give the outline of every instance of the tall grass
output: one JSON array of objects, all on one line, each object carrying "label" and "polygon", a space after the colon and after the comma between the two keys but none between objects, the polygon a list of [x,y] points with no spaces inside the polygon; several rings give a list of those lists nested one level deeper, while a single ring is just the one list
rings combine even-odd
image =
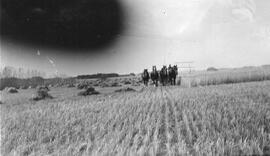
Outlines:
[{"label": "tall grass", "polygon": [[[179,75],[181,78],[181,85],[187,87],[205,86],[210,85],[228,84],[235,83],[246,82],[259,81],[270,80],[270,68],[266,67],[253,67],[255,68],[240,69],[230,70],[212,71],[208,72],[206,71],[202,72],[198,72],[190,74]],[[178,79],[178,83],[180,84],[180,82]]]}]

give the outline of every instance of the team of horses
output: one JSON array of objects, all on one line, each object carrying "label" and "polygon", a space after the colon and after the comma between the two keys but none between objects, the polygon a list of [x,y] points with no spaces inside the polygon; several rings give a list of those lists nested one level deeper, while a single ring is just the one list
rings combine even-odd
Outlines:
[{"label": "team of horses", "polygon": [[159,72],[156,67],[157,66],[153,66],[150,75],[147,69],[144,69],[144,70],[142,74],[142,79],[145,86],[148,86],[149,80],[150,79],[151,79],[154,85],[157,87],[160,81],[160,84],[164,86],[168,84],[168,83],[172,85],[176,85],[176,78],[178,74],[178,69],[177,65],[171,66],[170,64],[168,68],[164,65]]}]

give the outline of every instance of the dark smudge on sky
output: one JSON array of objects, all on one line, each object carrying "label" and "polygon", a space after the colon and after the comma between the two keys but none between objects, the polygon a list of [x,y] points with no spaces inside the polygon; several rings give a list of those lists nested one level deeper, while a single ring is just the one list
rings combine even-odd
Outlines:
[{"label": "dark smudge on sky", "polygon": [[67,53],[93,51],[101,51],[115,43],[119,35],[124,32],[125,27],[124,24],[124,10],[120,2],[116,0],[1,0],[1,40],[7,40],[17,44],[26,45],[30,47],[44,47],[56,49],[59,49],[61,53]]}]

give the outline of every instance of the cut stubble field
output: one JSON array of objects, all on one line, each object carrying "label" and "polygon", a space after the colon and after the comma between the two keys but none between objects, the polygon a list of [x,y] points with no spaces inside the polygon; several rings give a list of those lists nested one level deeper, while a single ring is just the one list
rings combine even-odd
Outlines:
[{"label": "cut stubble field", "polygon": [[[136,92],[109,93],[85,97],[72,96],[74,91],[62,96],[61,98],[36,102],[35,103],[27,101],[27,97],[19,96],[17,101],[26,101],[19,104],[6,103],[1,105],[1,154],[6,155],[95,155],[240,155],[263,154],[269,150],[270,142],[270,81],[255,82],[223,85],[189,88],[182,88],[178,86],[155,87],[151,86]],[[62,92],[60,88],[54,93]]]}]

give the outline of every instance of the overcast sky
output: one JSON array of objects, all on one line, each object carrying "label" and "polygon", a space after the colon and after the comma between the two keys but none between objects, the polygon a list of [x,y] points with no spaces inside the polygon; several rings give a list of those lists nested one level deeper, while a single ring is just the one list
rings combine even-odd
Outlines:
[{"label": "overcast sky", "polygon": [[128,15],[128,20],[125,21],[128,29],[125,33],[119,36],[119,41],[109,48],[105,50],[108,53],[92,53],[81,55],[77,55],[75,50],[73,54],[61,55],[57,54],[54,49],[47,49],[35,47],[18,46],[6,41],[1,43],[1,66],[8,65],[16,67],[20,67],[38,69],[46,72],[50,74],[56,71],[70,75],[104,72],[117,72],[122,73],[139,72],[146,68],[150,69],[152,65],[174,64],[179,61],[194,61],[194,66],[198,69],[203,69],[212,66],[220,68],[225,67],[234,67],[270,64],[270,0],[163,0],[122,0]]}]

